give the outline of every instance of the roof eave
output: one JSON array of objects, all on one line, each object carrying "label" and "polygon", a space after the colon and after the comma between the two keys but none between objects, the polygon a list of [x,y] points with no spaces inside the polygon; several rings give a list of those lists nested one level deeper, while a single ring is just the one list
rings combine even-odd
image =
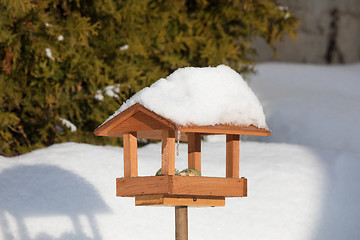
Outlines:
[{"label": "roof eave", "polygon": [[[188,124],[190,125],[181,125],[174,122],[148,109],[139,103],[137,103],[132,106],[117,115],[97,128],[93,133],[97,136],[122,136],[123,131],[111,132],[114,128],[131,117],[136,113],[141,112],[152,118],[162,124],[166,129],[170,129],[179,131],[185,133],[189,132],[193,132],[200,133],[205,135],[218,134],[233,134],[246,135],[269,136],[271,133],[271,131],[267,129],[259,128],[253,125],[247,126],[242,126],[230,124],[220,124],[203,126]],[[153,130],[159,130],[158,128]]]}]

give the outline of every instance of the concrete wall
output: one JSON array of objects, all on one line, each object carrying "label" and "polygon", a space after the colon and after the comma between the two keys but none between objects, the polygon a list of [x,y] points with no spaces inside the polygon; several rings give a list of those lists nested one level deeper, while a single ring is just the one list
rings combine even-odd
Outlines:
[{"label": "concrete wall", "polygon": [[288,38],[282,43],[276,44],[276,46],[280,57],[275,57],[271,48],[267,46],[263,40],[259,39],[253,44],[258,51],[258,55],[257,61],[283,61],[313,63],[351,63],[360,61],[360,0],[283,0],[283,5],[285,5],[300,18],[300,25],[298,33],[298,38],[295,42]]}]

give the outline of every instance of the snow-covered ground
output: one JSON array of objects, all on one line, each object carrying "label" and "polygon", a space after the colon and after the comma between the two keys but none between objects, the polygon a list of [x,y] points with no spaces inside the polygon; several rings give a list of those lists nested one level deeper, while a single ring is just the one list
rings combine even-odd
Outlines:
[{"label": "snow-covered ground", "polygon": [[[284,64],[262,64],[257,67],[259,74],[252,78],[251,87],[259,98],[265,110],[268,125],[272,132],[272,136],[253,139],[260,142],[249,141],[241,143],[240,175],[248,178],[248,198],[227,199],[225,208],[189,208],[189,239],[266,239],[317,240],[360,239],[360,141],[356,138],[360,133],[358,123],[360,115],[360,64],[348,66],[323,66]],[[14,158],[0,157],[0,239],[34,239],[39,240],[84,239],[174,239],[174,208],[157,207],[135,207],[133,198],[115,198],[115,178],[123,176],[122,148],[71,143],[63,143]],[[225,176],[225,137],[219,136],[202,143],[202,173],[207,176]],[[153,175],[160,167],[160,144],[151,144],[139,150],[139,175]],[[176,168],[181,169],[186,167],[187,144],[180,144],[180,154],[176,161]]]},{"label": "snow-covered ground", "polygon": [[359,139],[360,133],[360,64],[356,64],[344,66],[324,66],[308,65],[286,64],[261,64],[258,68],[259,74],[252,79],[251,87],[259,98],[264,108],[267,123],[272,131],[271,137],[260,139],[269,142],[282,142],[299,144],[309,146],[340,150],[341,151],[355,151],[360,153],[360,143]]}]

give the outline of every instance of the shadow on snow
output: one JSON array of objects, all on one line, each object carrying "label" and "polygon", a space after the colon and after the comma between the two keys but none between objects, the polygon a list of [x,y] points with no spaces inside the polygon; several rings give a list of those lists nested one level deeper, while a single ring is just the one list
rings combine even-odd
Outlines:
[{"label": "shadow on snow", "polygon": [[[39,165],[19,166],[7,169],[0,173],[0,226],[3,239],[15,239],[15,232],[11,231],[9,219],[6,217],[6,213],[13,217],[19,238],[24,240],[29,239],[43,240],[76,239],[84,240],[87,239],[102,239],[96,223],[95,214],[109,212],[109,209],[95,188],[85,179],[67,170],[54,166],[41,164]],[[35,217],[45,217],[47,216],[65,216],[70,218],[73,230],[55,238],[44,233],[40,233],[31,239],[25,223],[26,218]],[[84,232],[79,217],[84,215],[88,222],[92,233],[92,237],[87,236]]]}]

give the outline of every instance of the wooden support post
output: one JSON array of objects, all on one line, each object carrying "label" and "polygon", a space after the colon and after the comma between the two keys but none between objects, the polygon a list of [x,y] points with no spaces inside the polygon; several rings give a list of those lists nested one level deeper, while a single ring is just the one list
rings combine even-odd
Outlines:
[{"label": "wooden support post", "polygon": [[162,169],[161,173],[164,175],[175,175],[175,131],[171,130],[163,130],[162,133]]},{"label": "wooden support post", "polygon": [[201,135],[198,133],[188,133],[188,167],[190,168],[194,168],[201,172]]},{"label": "wooden support post", "polygon": [[178,206],[176,207],[175,208],[175,239],[178,240],[188,240],[188,207],[186,206]]},{"label": "wooden support post", "polygon": [[137,150],[137,137],[136,132],[132,132],[128,133],[124,133],[123,137],[123,141],[124,161],[124,177],[134,177],[138,176],[138,171]]},{"label": "wooden support post", "polygon": [[229,178],[239,178],[239,151],[240,137],[239,135],[227,134],[226,137],[226,177]]}]

